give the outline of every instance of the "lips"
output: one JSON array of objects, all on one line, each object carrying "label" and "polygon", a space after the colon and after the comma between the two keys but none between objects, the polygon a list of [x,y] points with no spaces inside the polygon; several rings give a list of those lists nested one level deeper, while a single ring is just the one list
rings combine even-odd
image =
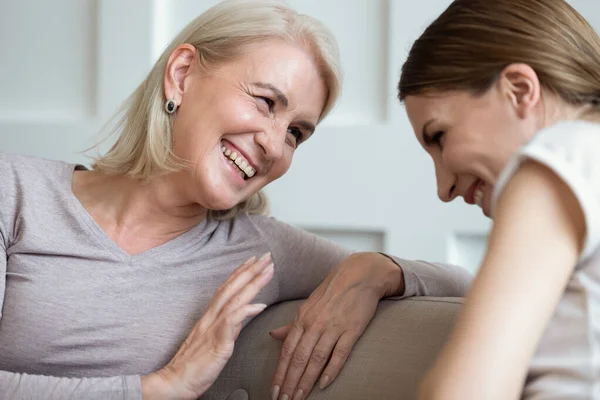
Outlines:
[{"label": "lips", "polygon": [[231,143],[225,140],[221,140],[221,150],[224,155],[228,160],[231,165],[236,168],[239,174],[242,179],[247,180],[253,177],[257,173],[257,169],[248,157],[238,148]]},{"label": "lips", "polygon": [[243,150],[237,147],[232,143],[227,140],[224,139],[220,142],[222,142],[222,147],[223,145],[226,147],[236,152],[243,157],[250,167],[251,166],[257,172],[261,171],[260,170],[260,169],[251,157]]}]

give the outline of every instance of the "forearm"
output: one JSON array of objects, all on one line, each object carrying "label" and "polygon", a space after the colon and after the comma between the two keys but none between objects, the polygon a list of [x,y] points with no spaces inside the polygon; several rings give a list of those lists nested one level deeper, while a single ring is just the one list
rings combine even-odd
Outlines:
[{"label": "forearm", "polygon": [[65,378],[37,375],[21,374],[4,371],[0,371],[0,392],[11,400],[42,399],[84,398],[91,400],[108,400],[112,399],[127,400],[141,400],[140,376],[120,376],[101,378]]},{"label": "forearm", "polygon": [[[366,252],[364,253],[356,253],[350,256],[347,261],[356,260],[361,267],[362,279],[373,287],[379,293],[381,298],[395,296],[405,297],[422,296],[451,297],[464,297],[471,283],[473,277],[466,269],[451,265],[402,259],[381,253]],[[344,261],[337,268],[355,265],[355,263]],[[332,274],[337,273],[332,270]]]},{"label": "forearm", "polygon": [[403,271],[403,282],[404,290],[396,295],[404,298],[418,296],[453,297],[464,297],[471,284],[473,277],[469,271],[463,268],[452,265],[440,263],[434,263],[417,260],[406,260],[391,256],[394,261]]}]

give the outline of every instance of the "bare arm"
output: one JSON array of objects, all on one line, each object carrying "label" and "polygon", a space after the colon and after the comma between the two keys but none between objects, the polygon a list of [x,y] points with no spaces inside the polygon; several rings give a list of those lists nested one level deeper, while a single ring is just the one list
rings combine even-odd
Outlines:
[{"label": "bare arm", "polygon": [[487,253],[480,271],[471,289],[452,335],[433,368],[422,383],[421,399],[519,399],[530,360],[563,292],[581,251],[585,235],[585,220],[577,199],[563,181],[547,168],[537,163],[530,162],[523,165],[507,186],[499,202]]}]

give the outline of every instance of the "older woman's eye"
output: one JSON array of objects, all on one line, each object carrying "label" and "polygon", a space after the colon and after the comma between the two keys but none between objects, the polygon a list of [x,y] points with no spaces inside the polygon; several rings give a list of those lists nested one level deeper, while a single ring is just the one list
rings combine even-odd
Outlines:
[{"label": "older woman's eye", "polygon": [[271,112],[273,109],[275,105],[275,102],[271,99],[267,97],[261,96],[257,96],[258,99],[262,101],[268,106],[268,110]]},{"label": "older woman's eye", "polygon": [[297,128],[293,127],[289,127],[291,128],[288,128],[287,133],[294,138],[292,142],[293,142],[294,147],[298,146],[302,140],[303,136],[302,132]]}]

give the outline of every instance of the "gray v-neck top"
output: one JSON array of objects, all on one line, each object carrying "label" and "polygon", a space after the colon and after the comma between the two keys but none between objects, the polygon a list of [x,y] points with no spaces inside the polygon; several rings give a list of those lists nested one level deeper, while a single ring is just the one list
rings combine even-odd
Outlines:
[{"label": "gray v-neck top", "polygon": [[[271,251],[275,266],[275,277],[255,300],[266,304],[307,297],[321,283],[331,268],[348,255],[348,251],[326,240],[268,217],[243,214],[228,221],[205,220],[187,232],[165,244],[131,257],[109,239],[73,194],[71,188],[74,164],[0,153],[0,397],[12,399],[76,398],[87,399],[141,399],[140,376],[158,370],[170,360],[207,306],[214,291],[238,265],[250,257]],[[471,278],[465,270],[447,265],[396,259],[405,274],[406,295],[462,296]]]}]

